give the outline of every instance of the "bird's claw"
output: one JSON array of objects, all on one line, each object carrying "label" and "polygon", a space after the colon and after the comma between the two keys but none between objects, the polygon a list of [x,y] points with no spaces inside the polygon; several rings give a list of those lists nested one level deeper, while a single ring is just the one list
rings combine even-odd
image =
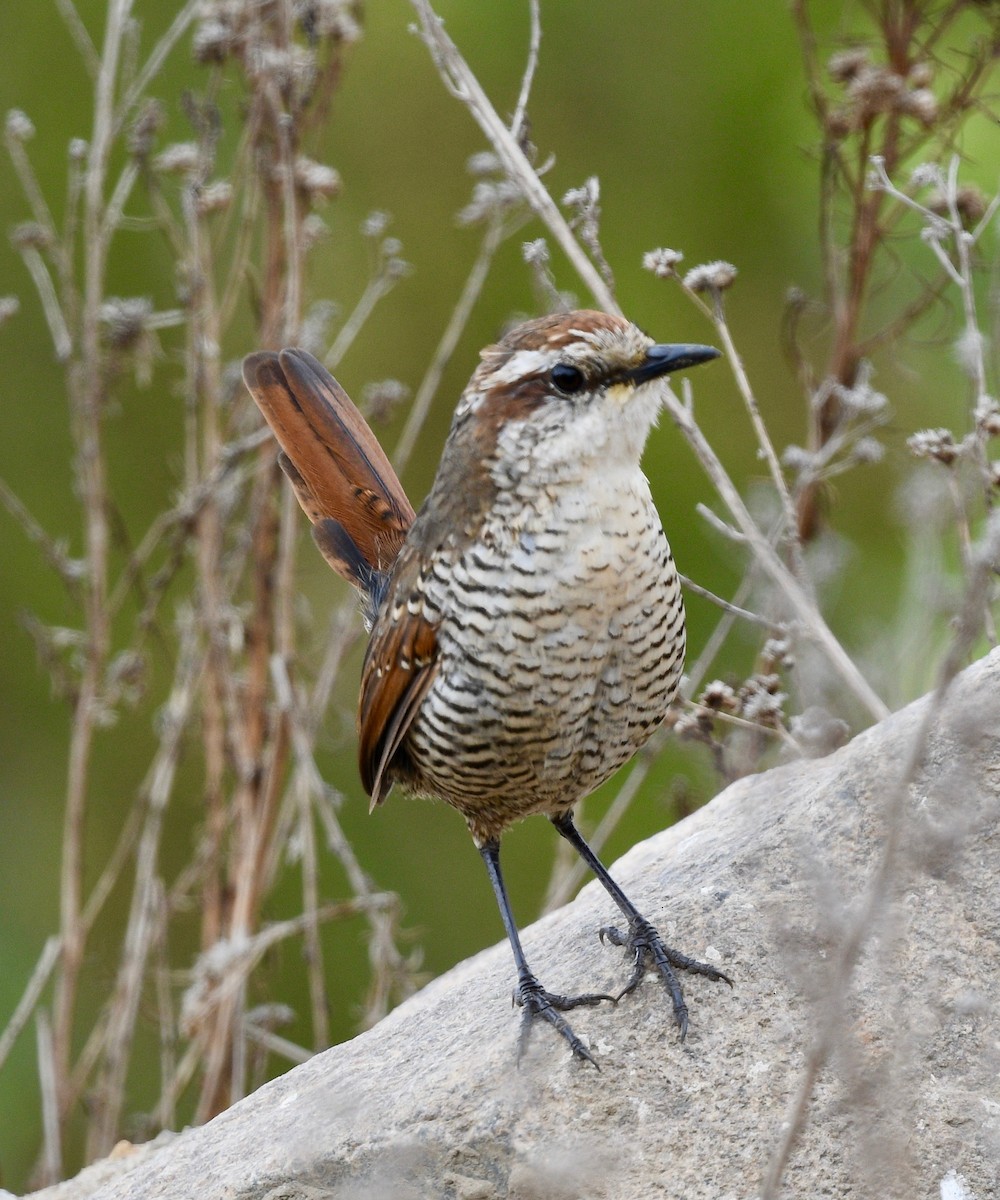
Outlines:
[{"label": "bird's claw", "polygon": [[631,923],[628,934],[623,934],[616,926],[604,926],[599,931],[600,941],[627,948],[633,955],[632,970],[627,983],[615,998],[616,1003],[636,989],[645,975],[650,960],[662,979],[670,995],[674,1013],[682,1042],[686,1036],[688,1025],[688,1010],[676,971],[683,971],[702,975],[714,981],[722,981],[732,986],[730,977],[713,965],[696,960],[668,946],[654,927],[644,918]]},{"label": "bird's claw", "polygon": [[615,997],[607,994],[588,993],[575,996],[567,996],[551,993],[544,989],[536,978],[528,973],[522,973],[512,997],[512,1003],[521,1007],[523,1011],[518,1046],[518,1063],[526,1050],[533,1022],[536,1017],[543,1018],[557,1030],[567,1042],[574,1057],[589,1062],[599,1069],[597,1062],[566,1020],[562,1015],[562,1011],[585,1006],[595,1006],[604,1001],[615,1002]]}]

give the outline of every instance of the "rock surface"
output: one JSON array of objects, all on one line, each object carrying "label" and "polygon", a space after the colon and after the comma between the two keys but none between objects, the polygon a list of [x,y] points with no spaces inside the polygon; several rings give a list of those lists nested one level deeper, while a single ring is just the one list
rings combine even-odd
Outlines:
[{"label": "rock surface", "polygon": [[[651,978],[616,1008],[578,1009],[572,1024],[588,1041],[601,1069],[574,1062],[551,1030],[538,1028],[520,1068],[514,1066],[518,1021],[510,1007],[511,961],[504,943],[439,978],[369,1032],[290,1071],[208,1124],[43,1193],[47,1199],[151,1200],[223,1197],[245,1200],[337,1200],[651,1198],[742,1200],[757,1196],[820,1036],[831,1049],[811,1088],[805,1121],[784,1172],[782,1196],[994,1199],[1000,1185],[1000,650],[960,675],[934,721],[920,767],[901,791],[897,784],[929,701],[909,706],[826,759],[790,765],[738,782],[690,818],[630,851],[613,869],[627,892],[678,949],[716,961],[735,980],[733,989],[698,978],[685,979],[692,1029],[679,1043],[662,986]],[[570,905],[525,931],[528,958],[552,990],[616,990],[628,974],[620,950],[599,944],[594,931],[614,916],[607,896],[593,883]],[[888,851],[892,862],[870,920],[859,921]],[[864,926],[853,973],[841,967],[845,942]]]}]

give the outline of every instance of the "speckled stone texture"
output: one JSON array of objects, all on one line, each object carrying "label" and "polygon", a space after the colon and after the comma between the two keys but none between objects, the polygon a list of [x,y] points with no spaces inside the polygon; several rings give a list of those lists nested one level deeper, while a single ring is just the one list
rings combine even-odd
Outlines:
[{"label": "speckled stone texture", "polygon": [[[46,1198],[344,1200],[607,1198],[611,1200],[749,1200],[759,1189],[821,1028],[832,1049],[812,1092],[806,1123],[788,1164],[781,1194],[788,1197],[1000,1198],[1000,651],[959,676],[934,723],[920,769],[899,800],[898,840],[886,837],[896,784],[928,702],[913,704],[826,759],[793,764],[737,783],[688,820],[634,848],[613,869],[629,894],[679,949],[720,964],[736,987],[686,979],[692,1031],[680,1044],[661,985],[651,978],[617,1007],[577,1010],[572,1019],[602,1068],[574,1062],[552,1030],[538,1028],[521,1068],[514,1066],[518,1021],[510,1006],[512,969],[506,944],[485,952],[435,981],[370,1032],[287,1073],[207,1125],[48,1191]],[[616,989],[627,973],[619,950],[599,943],[595,930],[614,917],[608,898],[594,883],[571,905],[525,931],[526,951],[548,987],[560,990]],[[895,862],[846,991],[837,983],[837,962],[888,846]]]}]

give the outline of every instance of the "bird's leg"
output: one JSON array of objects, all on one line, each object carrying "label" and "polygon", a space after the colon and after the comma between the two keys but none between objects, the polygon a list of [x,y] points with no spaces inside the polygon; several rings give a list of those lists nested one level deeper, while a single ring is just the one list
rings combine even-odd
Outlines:
[{"label": "bird's leg", "polygon": [[683,970],[732,985],[731,979],[713,965],[697,961],[668,946],[654,927],[636,908],[616,883],[577,829],[570,813],[550,818],[558,832],[571,844],[590,868],[617,905],[628,922],[628,935],[624,934],[613,926],[600,929],[600,937],[633,952],[633,968],[629,980],[615,1000],[620,999],[635,989],[643,978],[647,967],[647,960],[651,960],[668,990],[682,1041],[686,1035],[688,1024],[688,1010],[676,971]]},{"label": "bird's leg", "polygon": [[499,842],[495,840],[484,843],[479,849],[487,868],[513,954],[518,980],[514,1000],[523,1009],[518,1048],[518,1061],[526,1048],[533,1020],[538,1016],[549,1022],[567,1041],[574,1056],[598,1066],[591,1054],[562,1015],[563,1011],[581,1006],[594,1006],[605,1000],[614,1001],[612,996],[604,994],[586,994],[575,996],[564,996],[551,993],[544,989],[527,964],[501,872],[499,857]]}]

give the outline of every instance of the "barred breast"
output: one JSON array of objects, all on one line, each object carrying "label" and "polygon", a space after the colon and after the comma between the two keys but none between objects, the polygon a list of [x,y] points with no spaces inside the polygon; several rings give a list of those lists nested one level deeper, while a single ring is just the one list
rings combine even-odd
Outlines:
[{"label": "barred breast", "polygon": [[423,788],[462,811],[479,841],[495,836],[509,823],[532,812],[564,812],[604,781],[642,746],[665,716],[680,680],[685,646],[684,613],[677,572],[644,476],[637,470],[599,485],[562,486],[546,495],[540,508],[537,489],[502,497],[479,536],[453,556],[439,555],[426,585],[427,606],[439,616],[437,675],[411,727],[406,746]]}]

